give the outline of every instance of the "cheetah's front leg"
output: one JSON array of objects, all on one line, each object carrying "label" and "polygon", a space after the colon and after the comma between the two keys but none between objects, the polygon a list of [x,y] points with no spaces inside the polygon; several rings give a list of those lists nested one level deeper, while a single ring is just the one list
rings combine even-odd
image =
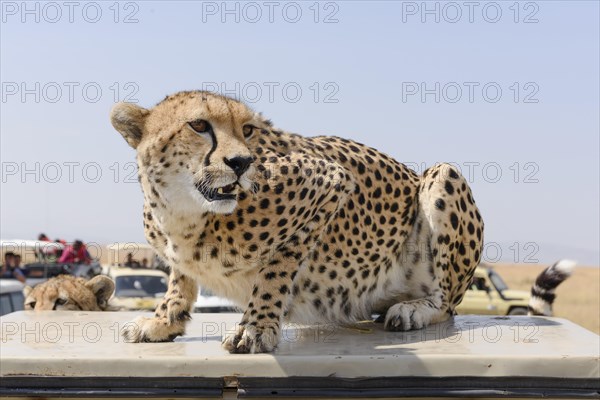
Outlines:
[{"label": "cheetah's front leg", "polygon": [[255,279],[249,303],[238,329],[235,333],[225,338],[223,344],[224,348],[233,353],[252,353],[269,352],[275,349],[279,341],[283,313],[291,295],[290,288],[302,262],[345,201],[347,196],[354,188],[353,178],[338,164],[301,154],[293,154],[278,158],[274,155],[269,158],[271,165],[265,164],[264,169],[268,171],[282,171],[284,165],[288,171],[288,175],[270,174],[269,182],[274,186],[292,179],[307,192],[311,192],[309,196],[297,196],[292,206],[313,211],[309,217],[297,220],[295,231],[288,232],[290,240],[284,245],[278,246],[275,254],[262,266]]},{"label": "cheetah's front leg", "polygon": [[273,351],[278,345],[282,321],[282,317],[289,299],[291,286],[299,266],[298,260],[277,254],[267,265],[261,268],[255,280],[250,301],[236,332],[226,337],[223,343],[223,347],[232,353],[260,353]]},{"label": "cheetah's front leg", "polygon": [[198,291],[198,285],[194,279],[173,269],[171,272],[168,286],[168,290],[163,299],[156,309],[154,317],[139,317],[125,325],[121,332],[124,339],[128,342],[160,342],[173,341],[175,337],[183,335],[185,331],[185,325],[190,318],[190,312],[196,300]]}]

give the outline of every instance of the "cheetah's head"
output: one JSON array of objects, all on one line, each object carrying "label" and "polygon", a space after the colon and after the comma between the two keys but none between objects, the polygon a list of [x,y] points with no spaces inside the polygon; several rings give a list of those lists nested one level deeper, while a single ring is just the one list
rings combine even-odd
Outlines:
[{"label": "cheetah's head", "polygon": [[114,127],[137,152],[138,170],[146,201],[152,207],[162,207],[179,214],[194,212],[232,213],[236,206],[239,187],[247,190],[252,187],[251,177],[254,172],[252,156],[246,142],[268,123],[242,103],[226,97],[204,91],[178,92],[167,97],[153,108],[145,109],[131,103],[119,103],[112,109],[111,120]]},{"label": "cheetah's head", "polygon": [[115,285],[113,281],[106,276],[99,275],[87,281],[85,279],[68,275],[60,275],[38,285],[33,288],[26,286],[23,291],[25,298],[24,306],[26,310],[62,310],[85,311],[101,311],[106,309],[108,305],[108,300],[114,292]]}]

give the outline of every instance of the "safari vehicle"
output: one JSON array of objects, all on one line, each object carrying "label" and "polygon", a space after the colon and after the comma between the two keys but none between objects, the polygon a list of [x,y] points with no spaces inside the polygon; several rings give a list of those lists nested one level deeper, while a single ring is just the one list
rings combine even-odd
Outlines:
[{"label": "safari vehicle", "polygon": [[166,343],[126,343],[119,334],[120,329],[141,313],[135,312],[21,312],[0,317],[2,348],[0,355],[0,396],[19,398],[228,398],[279,398],[283,397],[324,398],[499,398],[598,398],[600,394],[599,336],[563,319],[542,317],[460,316],[418,331],[392,332],[383,330],[382,324],[369,322],[346,327],[323,325],[311,327],[284,324],[281,343],[274,354],[229,354],[220,346],[223,336],[232,331],[241,318],[241,314],[213,314],[193,315],[185,336]]},{"label": "safari vehicle", "polygon": [[527,315],[530,296],[530,292],[509,289],[499,274],[495,271],[489,265],[482,263],[477,268],[474,274],[472,282],[461,303],[456,309],[458,314],[510,315]]},{"label": "safari vehicle", "polygon": [[24,310],[24,298],[23,291],[24,285],[15,279],[0,279],[0,316],[16,311]]},{"label": "safari vehicle", "polygon": [[211,313],[234,312],[239,311],[238,307],[234,303],[229,300],[225,298],[214,295],[209,289],[204,288],[200,286],[199,288],[197,300],[194,305],[194,312],[199,313]]},{"label": "safari vehicle", "polygon": [[35,240],[9,239],[11,240],[1,239],[0,246],[2,254],[10,251],[21,256],[23,264],[20,266],[27,271],[26,282],[28,286],[34,286],[50,278],[63,274],[69,274],[70,272],[65,264],[55,264],[56,258],[54,254],[63,250],[64,245],[60,243]]},{"label": "safari vehicle", "polygon": [[15,240],[1,240],[0,245],[2,253],[11,251],[22,256],[24,264],[21,266],[27,271],[26,284],[32,287],[53,277],[63,274],[72,275],[89,279],[97,275],[101,272],[101,265],[95,260],[88,264],[69,264],[57,262],[57,254],[65,249],[63,243],[34,240],[25,240],[17,239]]},{"label": "safari vehicle", "polygon": [[101,273],[101,266],[97,261],[93,261],[89,264],[76,264],[46,263],[40,262],[27,264],[23,267],[28,271],[27,278],[27,284],[33,286],[50,278],[63,274],[72,275],[77,277],[81,277],[86,279],[90,279]]},{"label": "safari vehicle", "polygon": [[64,249],[64,245],[61,243],[36,240],[12,239],[1,239],[0,244],[1,252],[4,253],[9,251],[21,255],[23,263],[40,262],[51,263],[56,261],[56,254]]},{"label": "safari vehicle", "polygon": [[28,263],[23,266],[27,272],[26,281],[28,285],[32,287],[53,277],[64,274],[70,274],[70,270],[66,264],[45,263],[39,262],[33,263]]},{"label": "safari vehicle", "polygon": [[164,272],[156,270],[123,268],[110,267],[107,275],[113,279],[115,283],[115,291],[113,296],[109,301],[110,306],[125,310],[154,310],[162,299],[167,290],[168,276]]}]

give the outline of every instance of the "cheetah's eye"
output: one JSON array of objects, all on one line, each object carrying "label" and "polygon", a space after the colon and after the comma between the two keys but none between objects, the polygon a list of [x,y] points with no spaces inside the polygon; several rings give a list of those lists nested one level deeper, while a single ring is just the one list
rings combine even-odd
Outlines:
[{"label": "cheetah's eye", "polygon": [[34,309],[35,308],[36,302],[34,301],[31,302],[26,305],[26,306],[32,308],[30,309]]},{"label": "cheetah's eye", "polygon": [[68,301],[62,298],[58,298],[55,302],[56,307],[57,306],[61,306],[66,304],[67,302]]},{"label": "cheetah's eye", "polygon": [[251,125],[244,125],[243,128],[243,134],[245,138],[249,138],[253,134],[255,127]]},{"label": "cheetah's eye", "polygon": [[191,128],[198,133],[206,133],[210,131],[212,129],[210,124],[205,120],[201,119],[197,119],[188,123]]}]

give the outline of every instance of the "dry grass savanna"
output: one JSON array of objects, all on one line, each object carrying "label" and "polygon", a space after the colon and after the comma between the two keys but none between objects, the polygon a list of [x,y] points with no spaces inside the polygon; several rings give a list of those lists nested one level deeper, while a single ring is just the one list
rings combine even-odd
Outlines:
[{"label": "dry grass savanna", "polygon": [[[586,267],[578,266],[571,277],[557,288],[556,292],[557,296],[554,306],[554,316],[568,319],[600,335],[600,267]],[[545,265],[497,265],[493,267],[502,277],[511,289],[525,290],[529,291],[537,275],[547,266]]]}]

